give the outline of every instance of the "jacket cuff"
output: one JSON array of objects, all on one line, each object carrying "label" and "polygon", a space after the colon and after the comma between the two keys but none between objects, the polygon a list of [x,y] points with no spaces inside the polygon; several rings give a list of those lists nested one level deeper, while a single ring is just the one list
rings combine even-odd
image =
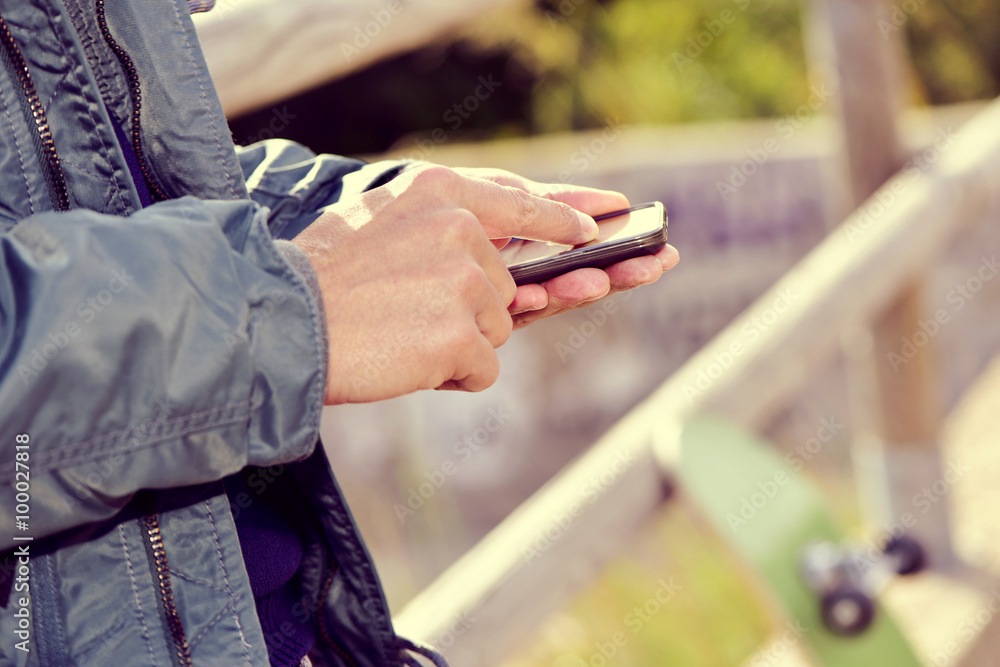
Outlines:
[{"label": "jacket cuff", "polygon": [[317,274],[308,257],[303,250],[289,240],[274,240],[275,245],[304,283],[312,297],[316,312],[318,313],[319,327],[322,333],[323,361],[322,367],[325,371],[328,367],[329,340],[327,334],[324,304]]},{"label": "jacket cuff", "polygon": [[[300,460],[311,454],[319,438],[319,426],[326,389],[328,349],[325,317],[317,277],[308,259],[302,251],[290,243],[273,240],[267,227],[267,209],[261,209],[252,221],[250,233],[234,246],[253,267],[253,277],[247,282],[250,311],[247,321],[247,332],[255,369],[252,392],[252,415],[248,430],[248,464],[258,466],[266,466]],[[262,281],[258,278],[261,268],[270,277]]]}]

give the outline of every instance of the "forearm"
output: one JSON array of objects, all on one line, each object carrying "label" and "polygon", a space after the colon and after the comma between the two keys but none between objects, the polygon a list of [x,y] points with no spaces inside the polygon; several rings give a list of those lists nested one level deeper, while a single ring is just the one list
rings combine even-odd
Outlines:
[{"label": "forearm", "polygon": [[325,385],[326,348],[318,303],[269,237],[265,211],[252,202],[208,202],[184,199],[155,205],[125,220],[84,211],[31,217],[0,238],[0,314],[0,493],[5,507],[0,527],[5,546],[13,533],[12,510],[16,434],[30,435],[31,523],[36,537],[113,515],[139,488],[168,488],[219,479],[249,464],[266,465],[303,458],[314,448]]},{"label": "forearm", "polygon": [[382,161],[369,164],[360,160],[327,154],[317,155],[302,145],[287,140],[268,140],[245,147],[237,147],[237,152],[252,200],[270,209],[269,225],[273,237],[287,239],[294,237],[320,216],[323,208],[339,201],[346,196],[356,195],[388,182],[411,163],[407,161]]}]

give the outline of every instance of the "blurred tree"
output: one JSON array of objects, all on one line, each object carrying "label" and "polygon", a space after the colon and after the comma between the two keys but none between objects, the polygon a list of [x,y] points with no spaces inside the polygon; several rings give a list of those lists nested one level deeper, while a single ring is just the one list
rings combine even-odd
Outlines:
[{"label": "blurred tree", "polygon": [[[537,0],[506,5],[466,27],[452,44],[437,45],[393,59],[287,101],[287,114],[295,116],[282,135],[307,143],[317,150],[352,154],[382,152],[405,138],[415,157],[430,159],[435,146],[464,137],[488,138],[593,128],[611,124],[656,124],[718,119],[779,116],[792,112],[810,96],[800,22],[801,0]],[[1000,95],[1000,1],[991,0],[893,0],[893,20],[881,27],[885,31],[906,30],[914,69],[917,98],[937,105]],[[263,139],[274,111],[270,109],[233,120],[236,141]],[[460,124],[448,113],[477,89],[481,75],[502,82],[478,108],[462,114]]]},{"label": "blurred tree", "polygon": [[942,104],[993,97],[1000,94],[1000,4],[995,0],[938,0],[932,3],[925,0],[916,0],[917,10],[909,13],[903,8],[911,3],[896,3],[904,16],[911,56],[923,86],[927,101],[932,104]]},{"label": "blurred tree", "polygon": [[795,109],[808,94],[797,0],[708,0],[696,3],[689,0],[619,0],[600,2],[593,0],[544,0],[534,5],[512,5],[499,10],[503,15],[468,28],[468,38],[487,47],[507,46],[538,73],[531,130],[541,132],[599,126],[617,118],[623,123],[666,123],[708,119],[777,115]]}]

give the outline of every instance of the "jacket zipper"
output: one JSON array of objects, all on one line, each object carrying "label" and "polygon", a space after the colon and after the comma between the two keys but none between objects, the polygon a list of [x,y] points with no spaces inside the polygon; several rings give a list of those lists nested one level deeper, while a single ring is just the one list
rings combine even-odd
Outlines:
[{"label": "jacket zipper", "polygon": [[357,663],[351,655],[338,643],[333,638],[330,632],[325,618],[324,611],[325,604],[329,591],[332,586],[337,568],[336,564],[332,564],[322,587],[318,598],[316,611],[319,629],[321,636],[324,640],[342,659],[346,664],[352,667],[357,667]]},{"label": "jacket zipper", "polygon": [[95,0],[95,9],[100,30],[103,37],[120,62],[128,83],[132,105],[131,124],[131,137],[132,147],[138,160],[141,173],[154,201],[162,201],[169,198],[153,177],[144,154],[141,138],[140,124],[141,116],[141,87],[137,71],[131,58],[125,50],[117,42],[111,33],[106,19],[105,8],[105,0]]},{"label": "jacket zipper", "polygon": [[177,609],[172,591],[169,568],[163,542],[157,514],[151,513],[143,518],[150,549],[152,553],[157,574],[162,608],[171,634],[179,664],[185,667],[193,665],[188,642]]},{"label": "jacket zipper", "polygon": [[39,98],[23,55],[5,20],[0,16],[0,58],[10,74],[11,78],[19,82],[23,95],[19,100],[28,126],[34,126],[36,131],[31,133],[34,146],[53,206],[56,210],[65,211],[71,209],[68,191],[60,161],[43,106]]}]

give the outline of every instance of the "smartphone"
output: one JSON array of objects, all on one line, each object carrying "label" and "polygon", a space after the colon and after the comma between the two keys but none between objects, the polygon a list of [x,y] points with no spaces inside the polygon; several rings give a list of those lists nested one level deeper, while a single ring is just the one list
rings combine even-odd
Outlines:
[{"label": "smartphone", "polygon": [[665,246],[667,239],[667,215],[662,202],[651,202],[594,217],[599,227],[599,235],[595,240],[575,246],[519,239],[512,240],[500,253],[517,285],[543,282],[575,269],[589,267],[602,268],[626,259],[656,253]]}]

